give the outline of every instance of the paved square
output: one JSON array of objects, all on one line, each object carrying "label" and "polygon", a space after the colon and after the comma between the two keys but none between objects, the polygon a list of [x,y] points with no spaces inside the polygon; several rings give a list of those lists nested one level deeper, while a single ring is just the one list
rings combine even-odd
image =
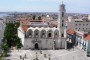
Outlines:
[{"label": "paved square", "polygon": [[[12,56],[8,57],[7,58],[7,59],[14,60],[36,60],[37,57],[38,59],[39,60],[50,60],[48,59],[53,60],[90,60],[90,57],[87,57],[85,52],[76,48],[69,50],[61,49],[63,50],[18,50],[20,51],[16,50],[12,50],[11,53],[8,53]],[[20,59],[20,55],[21,57],[22,59]],[[26,58],[22,58],[24,57],[26,57]]]}]

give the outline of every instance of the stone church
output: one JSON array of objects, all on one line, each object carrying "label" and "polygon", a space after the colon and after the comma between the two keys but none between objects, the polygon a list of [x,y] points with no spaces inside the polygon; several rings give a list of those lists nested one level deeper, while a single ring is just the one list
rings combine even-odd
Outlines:
[{"label": "stone church", "polygon": [[29,21],[25,20],[21,20],[20,23],[20,27],[18,29],[18,37],[21,38],[22,46],[23,44],[23,49],[41,49],[45,50],[50,49],[66,49],[67,48],[66,39],[66,20],[65,22],[66,18],[66,12],[65,5],[63,4],[61,4],[59,8],[59,13],[58,18],[57,22],[58,21],[57,27],[49,27],[49,24],[42,19],[43,20],[36,20],[30,19]]}]

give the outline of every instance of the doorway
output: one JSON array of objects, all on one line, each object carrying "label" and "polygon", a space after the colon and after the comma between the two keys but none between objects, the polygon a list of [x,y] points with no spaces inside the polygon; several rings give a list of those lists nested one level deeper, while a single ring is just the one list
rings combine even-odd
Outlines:
[{"label": "doorway", "polygon": [[35,49],[39,49],[38,43],[35,43]]}]

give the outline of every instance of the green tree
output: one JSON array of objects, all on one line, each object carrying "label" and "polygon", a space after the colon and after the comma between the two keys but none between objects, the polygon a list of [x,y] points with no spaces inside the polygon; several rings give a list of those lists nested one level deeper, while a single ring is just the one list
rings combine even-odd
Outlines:
[{"label": "green tree", "polygon": [[19,22],[15,22],[17,23],[14,23],[14,31],[16,35],[17,33],[17,29],[20,25]]},{"label": "green tree", "polygon": [[[16,23],[12,24],[14,23],[7,23],[4,33],[3,43],[4,42],[6,42],[9,48],[11,48],[11,46],[17,46],[17,41],[21,39],[16,39],[18,38],[17,33],[17,28],[19,27],[19,23],[18,22]],[[18,42],[18,44],[21,44],[21,42]]]},{"label": "green tree", "polygon": [[1,47],[3,51],[3,56],[6,56],[8,51],[9,51],[9,47],[8,47],[7,43],[4,42],[1,46]]}]

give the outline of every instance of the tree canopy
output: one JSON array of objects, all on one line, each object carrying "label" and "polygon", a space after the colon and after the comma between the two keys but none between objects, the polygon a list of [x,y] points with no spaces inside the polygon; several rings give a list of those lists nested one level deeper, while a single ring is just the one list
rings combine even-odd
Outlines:
[{"label": "tree canopy", "polygon": [[[19,27],[19,23],[15,23],[13,24],[13,23],[8,23],[6,24],[5,31],[4,31],[4,37],[3,37],[2,42],[3,42],[2,47],[5,47],[5,48],[8,47],[8,48],[11,48],[12,46],[16,46],[17,48],[21,48],[22,44],[21,44],[21,39],[17,36],[17,28]],[[6,44],[5,46],[4,44]],[[4,48],[3,50],[5,50]],[[7,46],[6,46],[7,45]]]}]

